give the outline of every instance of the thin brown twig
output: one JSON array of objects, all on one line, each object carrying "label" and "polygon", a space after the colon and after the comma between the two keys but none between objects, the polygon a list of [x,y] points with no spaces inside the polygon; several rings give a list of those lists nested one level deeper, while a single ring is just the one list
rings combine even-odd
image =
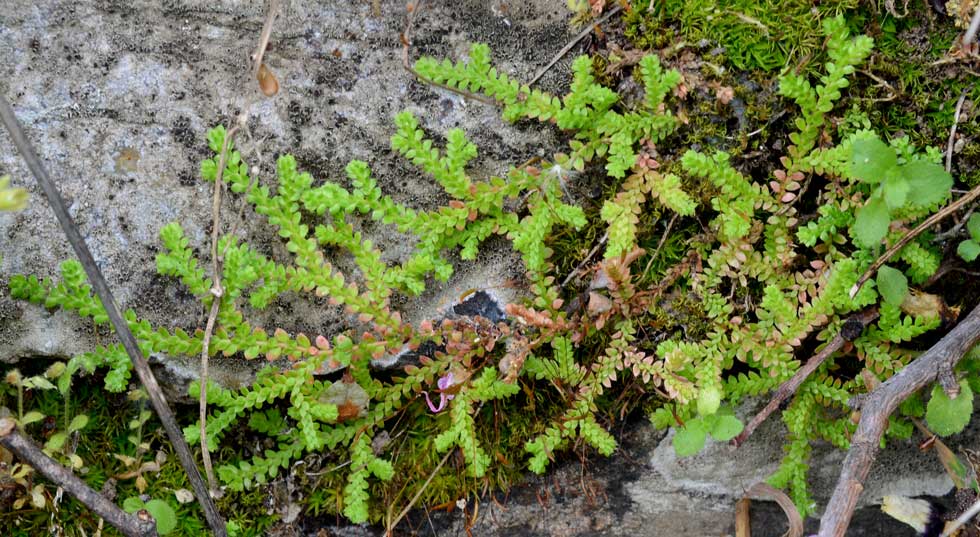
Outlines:
[{"label": "thin brown twig", "polygon": [[258,77],[259,72],[268,43],[271,36],[272,26],[278,12],[279,0],[270,0],[270,4],[260,37],[258,44],[252,58],[254,64],[252,74],[253,78]]},{"label": "thin brown twig", "polygon": [[743,499],[754,498],[760,498],[775,501],[783,511],[787,518],[788,528],[787,532],[783,534],[783,537],[802,537],[804,534],[804,525],[803,520],[794,503],[785,492],[775,488],[764,482],[757,482],[750,487],[744,494]]},{"label": "thin brown twig", "polygon": [[738,447],[744,443],[757,427],[763,423],[786,399],[795,394],[800,385],[832,354],[844,346],[845,340],[839,333],[818,353],[810,358],[805,365],[801,368],[787,381],[780,385],[767,405],[750,420],[741,433],[730,441],[731,446]]},{"label": "thin brown twig", "polygon": [[209,346],[224,290],[221,284],[221,261],[218,255],[218,243],[220,231],[220,208],[223,172],[226,165],[228,149],[235,134],[245,122],[243,114],[237,124],[228,131],[224,138],[220,154],[213,193],[212,206],[211,263],[213,284],[209,292],[212,296],[212,302],[203,337],[200,365],[199,419],[202,460],[212,495],[218,490],[208,447],[206,430],[207,418],[207,385],[209,377]]},{"label": "thin brown twig", "polygon": [[888,102],[893,100],[897,97],[897,93],[893,87],[885,80],[875,75],[871,72],[866,70],[857,70],[862,74],[870,78],[874,81],[881,87],[887,88],[889,95],[884,98],[879,98],[871,99],[872,102]]},{"label": "thin brown twig", "polygon": [[440,461],[436,467],[430,474],[426,480],[409,502],[396,517],[394,521],[390,524],[386,530],[386,536],[393,536],[392,532],[397,525],[404,517],[421,496],[436,475],[446,463],[448,459],[456,450],[450,448]]},{"label": "thin brown twig", "polygon": [[[212,495],[217,495],[219,490],[214,472],[207,440],[207,388],[209,377],[209,346],[224,292],[221,282],[222,260],[227,248],[219,257],[218,248],[220,229],[220,217],[221,193],[223,188],[222,177],[227,161],[228,151],[237,132],[243,128],[247,129],[248,111],[252,104],[250,100],[239,115],[236,123],[226,134],[223,141],[216,173],[212,203],[211,264],[213,285],[209,291],[212,296],[212,302],[203,336],[200,366],[199,420],[202,461]],[[253,75],[257,77],[271,34],[272,26],[279,8],[279,0],[271,0],[256,50],[253,56]],[[245,202],[238,213],[241,218]],[[254,184],[250,181],[249,188]]]},{"label": "thin brown twig", "polygon": [[857,281],[851,289],[849,294],[851,298],[855,296],[866,281],[886,262],[909,242],[927,229],[938,223],[971,202],[980,197],[980,184],[958,200],[932,215],[900,239],[874,262]]},{"label": "thin brown twig", "polygon": [[12,418],[0,418],[0,444],[5,448],[57,485],[125,535],[131,537],[149,537],[157,535],[155,522],[148,512],[143,511],[130,515],[90,487],[73,473],[48,456],[33,442],[18,431],[15,422]]},{"label": "thin brown twig", "polygon": [[[448,459],[455,451],[455,449],[449,449],[423,484],[408,503],[397,516],[393,522],[387,525],[385,536],[390,537],[393,535],[392,531],[407,514],[412,507],[418,500],[436,475],[446,463]],[[475,412],[476,415],[481,411],[486,401],[479,404]]]},{"label": "thin brown twig", "polygon": [[486,98],[482,96],[431,80],[421,75],[411,66],[409,61],[411,42],[410,34],[416,15],[422,8],[424,1],[419,1],[410,12],[406,26],[400,37],[403,47],[403,68],[424,83],[436,86],[446,90],[483,103],[499,107],[500,103],[492,99]]},{"label": "thin brown twig", "polygon": [[586,256],[577,266],[573,271],[568,274],[561,284],[560,288],[564,289],[567,285],[584,267],[592,258],[603,244],[608,240],[608,232],[606,232],[599,240],[597,244],[590,250]]},{"label": "thin brown twig", "polygon": [[954,115],[954,120],[950,130],[947,147],[945,163],[945,170],[949,173],[951,170],[952,159],[954,150],[955,136],[960,118],[963,104],[964,104],[967,92],[967,88],[964,88],[957,102]]},{"label": "thin brown twig", "polygon": [[731,445],[737,447],[744,443],[754,431],[760,425],[787,399],[797,392],[800,386],[829,356],[841,349],[846,342],[851,341],[860,335],[868,324],[874,321],[879,316],[876,307],[850,317],[835,337],[819,352],[810,358],[805,365],[796,372],[790,379],[779,386],[769,403],[747,424],[741,433],[731,440]]},{"label": "thin brown twig", "polygon": [[92,254],[72,219],[60,194],[27,138],[7,100],[0,93],[0,116],[14,144],[42,189],[58,221],[81,264],[117,335],[132,363],[135,371],[147,393],[161,423],[185,471],[214,537],[223,537],[227,535],[225,524],[210,495],[197,467],[189,448],[157,381],[144,356],[137,341],[115,302],[113,295]]},{"label": "thin brown twig", "polygon": [[675,212],[669,221],[669,222],[655,250],[651,255],[649,260],[642,273],[645,275],[650,268],[652,264],[657,258],[670,234],[672,228],[679,215]]},{"label": "thin brown twig", "polygon": [[539,70],[527,85],[532,86],[552,67],[562,58],[582,39],[588,35],[598,26],[604,23],[614,15],[621,11],[622,7],[617,5],[613,9],[609,11],[601,18],[593,23],[591,23],[577,35],[556,54],[549,63]]},{"label": "thin brown twig", "polygon": [[878,451],[889,417],[902,401],[935,380],[939,370],[954,367],[980,339],[980,307],[975,307],[960,323],[937,343],[869,394],[863,400],[860,420],[854,433],[851,437],[851,446],[844,461],[841,474],[821,520],[819,537],[843,537],[847,529],[870,470]]}]

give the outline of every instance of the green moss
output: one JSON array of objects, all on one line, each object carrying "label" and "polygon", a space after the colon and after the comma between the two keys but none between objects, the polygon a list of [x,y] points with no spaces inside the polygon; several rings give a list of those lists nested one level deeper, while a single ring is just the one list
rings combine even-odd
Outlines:
[{"label": "green moss", "polygon": [[641,9],[637,6],[623,17],[624,27],[624,34],[634,47],[644,50],[659,49],[665,48],[674,41],[675,35],[673,28],[666,27],[663,12],[659,11],[652,12],[647,9]]},{"label": "green moss", "polygon": [[694,44],[704,40],[724,48],[724,57],[733,66],[740,69],[760,69],[771,71],[795,64],[820,51],[824,37],[817,21],[855,9],[857,0],[840,0],[815,3],[804,0],[772,0],[757,2],[750,0],[671,0],[656,3],[653,13],[648,13],[648,1],[633,2],[634,14],[627,17],[627,36],[639,48],[662,48],[671,34],[673,25],[677,25],[683,38]]}]

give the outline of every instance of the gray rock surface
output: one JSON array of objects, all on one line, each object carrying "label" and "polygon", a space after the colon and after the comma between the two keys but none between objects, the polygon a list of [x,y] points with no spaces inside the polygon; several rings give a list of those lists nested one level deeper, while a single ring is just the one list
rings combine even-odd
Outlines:
[{"label": "gray rock surface", "polygon": [[[534,535],[554,537],[616,536],[676,536],[706,537],[734,535],[734,505],[748,487],[767,478],[778,467],[785,438],[785,427],[778,418],[765,422],[745,444],[736,450],[725,443],[711,443],[697,455],[678,459],[671,444],[673,432],[656,431],[646,421],[627,428],[618,451],[607,461],[597,456],[583,466],[579,461],[563,463],[552,475],[532,479],[514,490],[502,508],[484,500],[480,520],[473,533],[483,536]],[[883,495],[927,496],[942,497],[954,487],[933,452],[921,452],[914,441],[892,441],[875,462],[848,536],[914,536],[915,532],[883,514],[878,507]],[[822,511],[837,481],[845,453],[825,443],[815,442],[809,477],[818,511]],[[752,502],[753,537],[782,535],[786,529],[785,516],[773,503]],[[980,425],[975,422],[962,433],[948,440],[951,448],[976,446],[980,437]],[[439,518],[446,525],[440,535],[452,535],[463,526],[458,516],[454,519]],[[758,410],[766,401],[756,401],[745,404],[740,412],[746,415]],[[427,535],[425,518],[418,517],[419,534]],[[817,532],[818,519],[808,519],[807,531]]]},{"label": "gray rock surface", "polygon": [[[655,430],[645,420],[623,428],[620,449],[609,459],[593,454],[584,463],[572,455],[554,465],[545,477],[532,477],[505,494],[481,499],[476,523],[471,527],[472,535],[483,537],[527,536],[532,537],[718,537],[734,535],[734,506],[746,488],[768,476],[780,459],[784,428],[778,420],[764,424],[746,444],[733,452],[727,445],[713,444],[696,456],[678,460],[673,454],[671,434]],[[877,505],[881,494],[945,493],[951,486],[910,486],[917,478],[935,482],[942,471],[933,454],[921,454],[913,442],[898,442],[887,448],[876,465],[847,535],[851,537],[914,537],[915,531],[883,514]],[[403,535],[466,536],[464,515],[457,510],[450,514],[418,512],[400,526]],[[812,474],[816,478],[813,492],[820,508],[827,501],[839,471],[843,453],[825,444],[815,443]],[[753,501],[751,509],[752,537],[779,537],[788,529],[784,515],[773,502]],[[336,536],[364,536],[367,528],[334,526],[331,520],[308,519],[299,525],[304,535],[314,536],[321,528]],[[980,429],[975,425],[954,440],[955,444],[975,445]],[[811,518],[805,522],[808,534],[817,532],[819,520]],[[375,527],[370,535],[384,535],[383,530]]]},{"label": "gray rock surface", "polygon": [[[0,6],[0,45],[7,53],[0,67],[0,85],[48,167],[122,307],[132,309],[158,327],[191,329],[203,326],[205,316],[198,302],[174,280],[156,275],[157,232],[167,221],[181,221],[193,248],[208,251],[211,187],[199,179],[199,162],[208,155],[205,130],[220,123],[228,124],[249,102],[251,138],[239,142],[247,159],[261,167],[264,184],[272,182],[276,156],[289,151],[317,179],[348,183],[343,169],[351,159],[367,160],[385,193],[414,208],[434,208],[448,200],[436,182],[389,149],[395,113],[410,108],[437,144],[450,128],[461,127],[481,151],[471,168],[474,179],[504,175],[510,165],[553,152],[561,145],[556,131],[531,124],[512,126],[502,120],[496,107],[465,101],[458,95],[420,84],[403,67],[400,34],[406,23],[405,2],[285,2],[265,59],[280,81],[280,94],[262,100],[247,67],[264,19],[263,2],[213,1],[123,2],[15,1]],[[67,242],[5,132],[0,135],[0,173],[9,173],[16,185],[29,185],[33,201],[26,211],[0,215],[0,362],[36,356],[65,357],[88,350],[105,337],[70,313],[50,312],[9,298],[6,281],[10,274],[57,275],[57,265],[71,255]],[[473,0],[453,3],[431,2],[413,24],[414,54],[461,59],[473,41],[490,43],[499,69],[526,80],[568,40],[567,11],[547,0],[510,5]],[[504,282],[522,275],[521,263],[504,241],[489,245],[476,263],[457,263],[457,273],[446,286],[435,282],[420,299],[395,299],[395,306],[411,322],[440,315],[465,289],[490,287],[506,301],[519,291]],[[351,324],[344,313],[321,299],[287,296],[263,312],[246,312],[257,326],[328,335]],[[284,260],[290,257],[263,218],[248,210],[240,233],[261,250]],[[411,253],[412,239],[382,225],[361,229],[383,251],[386,261],[398,261]],[[196,357],[161,357],[171,395],[178,396],[196,369]],[[220,359],[213,362],[214,379],[233,386],[247,381],[255,366],[236,360]],[[568,67],[558,66],[542,83],[556,92],[567,83]],[[241,199],[225,202],[222,215],[225,231],[233,224]],[[350,260],[339,255],[332,262],[356,279]]]}]

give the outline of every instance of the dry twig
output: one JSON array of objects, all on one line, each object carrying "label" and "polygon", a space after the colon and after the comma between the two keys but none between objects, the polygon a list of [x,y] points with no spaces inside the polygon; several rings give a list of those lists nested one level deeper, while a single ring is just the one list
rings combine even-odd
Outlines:
[{"label": "dry twig", "polygon": [[0,116],[16,147],[37,180],[69,241],[106,313],[131,361],[134,369],[139,377],[185,471],[210,527],[216,537],[226,537],[225,524],[210,496],[183,435],[141,350],[126,321],[121,314],[107,283],[78,229],[68,212],[63,199],[33,149],[6,99],[0,94]]},{"label": "dry twig", "polygon": [[735,537],[751,537],[751,526],[750,511],[751,499],[744,497],[736,502],[735,531]]},{"label": "dry twig", "polygon": [[980,184],[956,201],[932,215],[905,235],[875,261],[857,281],[851,289],[849,294],[851,298],[855,296],[866,281],[886,262],[909,242],[927,229],[933,226],[973,201],[980,196]]},{"label": "dry twig", "polygon": [[203,337],[200,364],[199,422],[202,459],[211,493],[215,494],[218,490],[207,442],[206,424],[207,418],[207,387],[209,376],[209,346],[221,301],[223,290],[220,279],[221,269],[221,262],[219,258],[217,248],[220,229],[220,204],[222,185],[222,177],[226,162],[228,149],[237,130],[245,123],[243,114],[238,123],[225,134],[220,155],[213,193],[212,208],[211,261],[213,285],[209,291],[213,297]]},{"label": "dry twig", "polygon": [[[787,522],[789,527],[782,537],[802,537],[804,533],[804,527],[803,520],[794,503],[785,492],[779,490],[764,482],[758,482],[751,486],[745,493],[740,501],[746,501],[750,498],[760,498],[775,501],[783,511],[787,518]],[[747,533],[746,537],[751,537]],[[748,526],[747,520],[745,525]]]},{"label": "dry twig", "polygon": [[580,273],[587,263],[589,263],[593,257],[598,251],[601,246],[605,244],[608,239],[608,232],[606,232],[599,240],[595,246],[590,250],[586,256],[573,271],[568,274],[562,282],[560,287],[564,289],[572,279],[576,277]]},{"label": "dry twig", "polygon": [[888,418],[903,400],[935,380],[940,370],[953,368],[980,339],[980,307],[976,307],[959,324],[936,344],[869,394],[862,401],[860,422],[851,438],[851,447],[845,459],[839,479],[821,520],[819,537],[843,537],[848,526],[872,464],[879,448],[879,444],[888,422]]},{"label": "dry twig", "polygon": [[448,459],[455,451],[455,449],[449,449],[428,477],[409,502],[388,526],[386,530],[386,536],[392,536],[394,529],[418,500],[436,475],[446,463]]},{"label": "dry twig", "polygon": [[964,104],[967,91],[967,87],[962,90],[957,103],[954,114],[954,120],[950,130],[947,147],[945,162],[945,170],[950,173],[955,142],[955,136],[960,118],[963,104]]},{"label": "dry twig", "polygon": [[600,19],[590,24],[576,36],[564,47],[556,54],[550,62],[541,69],[536,74],[527,85],[532,86],[552,67],[563,57],[582,39],[591,33],[594,28],[602,24],[622,9],[622,6],[617,6],[609,11]]},{"label": "dry twig", "polygon": [[[207,387],[209,376],[209,347],[223,294],[221,282],[222,260],[226,252],[218,253],[218,244],[220,232],[220,216],[221,194],[223,188],[222,177],[226,164],[228,151],[238,130],[247,128],[247,114],[252,102],[250,98],[235,124],[225,135],[220,154],[213,192],[212,207],[211,259],[212,279],[213,284],[210,290],[212,301],[203,337],[200,364],[199,420],[202,461],[212,495],[217,495],[219,491],[207,442]],[[272,29],[272,25],[278,11],[279,4],[278,0],[271,0],[258,45],[253,56],[253,74],[257,78]],[[244,205],[238,215],[240,220]]]},{"label": "dry twig", "polygon": [[264,55],[271,35],[272,25],[278,12],[279,4],[279,0],[270,0],[270,4],[257,47],[252,57],[253,63],[253,70],[252,74],[253,78],[257,78],[262,64]]},{"label": "dry twig", "polygon": [[851,317],[846,321],[838,334],[819,352],[815,355],[787,381],[778,388],[770,401],[745,427],[743,431],[730,442],[733,446],[737,447],[744,443],[753,432],[760,425],[787,399],[796,393],[802,383],[831,355],[842,347],[847,342],[852,341],[858,337],[868,325],[878,317],[878,312],[876,308],[872,308]]}]

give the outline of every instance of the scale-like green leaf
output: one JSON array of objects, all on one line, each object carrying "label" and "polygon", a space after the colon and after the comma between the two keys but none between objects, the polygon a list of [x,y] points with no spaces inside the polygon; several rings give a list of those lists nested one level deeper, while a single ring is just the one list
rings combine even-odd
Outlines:
[{"label": "scale-like green leaf", "polygon": [[707,416],[715,414],[720,406],[722,395],[720,389],[716,386],[711,386],[702,389],[699,394],[697,402],[698,413],[702,416]]}]

